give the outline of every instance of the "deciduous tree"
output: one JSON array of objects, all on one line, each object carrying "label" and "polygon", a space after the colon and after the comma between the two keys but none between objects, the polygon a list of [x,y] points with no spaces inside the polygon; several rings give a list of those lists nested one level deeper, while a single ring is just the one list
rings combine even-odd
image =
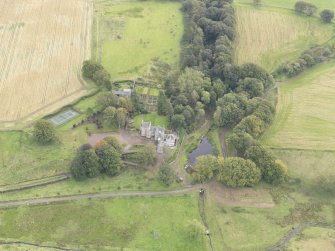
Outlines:
[{"label": "deciduous tree", "polygon": [[57,140],[56,131],[52,122],[47,120],[42,120],[44,119],[37,121],[34,125],[33,135],[35,140],[40,144],[50,144],[56,141]]}]

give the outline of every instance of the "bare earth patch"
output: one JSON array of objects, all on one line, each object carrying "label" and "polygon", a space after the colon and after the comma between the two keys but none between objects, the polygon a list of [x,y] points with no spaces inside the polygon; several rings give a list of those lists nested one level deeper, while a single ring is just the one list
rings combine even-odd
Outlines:
[{"label": "bare earth patch", "polygon": [[1,38],[0,51],[0,108],[0,122],[8,122],[23,119],[49,106],[53,106],[58,102],[58,107],[64,105],[63,98],[68,102],[73,100],[85,88],[80,80],[80,68],[88,50],[87,42],[89,41],[89,23],[90,15],[88,1],[82,0],[53,0],[35,1],[19,0],[11,1],[5,0],[0,2],[0,34]]},{"label": "bare earth patch", "polygon": [[217,182],[211,182],[208,186],[209,191],[212,197],[215,199],[217,203],[223,205],[223,206],[240,207],[263,208],[271,208],[275,206],[275,205],[269,192],[264,189],[242,188],[230,188],[223,185]]}]

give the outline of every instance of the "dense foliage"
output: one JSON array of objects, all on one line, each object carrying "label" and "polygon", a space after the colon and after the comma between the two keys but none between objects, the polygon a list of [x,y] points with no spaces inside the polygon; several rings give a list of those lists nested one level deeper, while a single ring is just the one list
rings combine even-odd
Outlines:
[{"label": "dense foliage", "polygon": [[334,18],[334,11],[328,9],[324,9],[326,10],[323,10],[320,14],[321,19],[326,23],[331,23],[333,18]]},{"label": "dense foliage", "polygon": [[[196,164],[194,167],[195,172],[193,174],[193,178],[197,181],[202,183],[211,179],[216,171],[218,167],[218,160],[216,157],[208,155],[204,156],[201,156],[197,158]],[[222,158],[223,159],[221,156],[220,159]]]},{"label": "dense foliage", "polygon": [[313,66],[334,58],[335,47],[333,46],[312,46],[312,47],[302,53],[298,59],[295,62],[291,63],[287,63],[278,68],[274,74],[278,76],[283,75],[290,77],[296,76],[305,70]]},{"label": "dense foliage", "polygon": [[107,89],[111,89],[111,77],[110,75],[104,68],[101,64],[92,61],[90,60],[86,60],[88,61],[84,61],[82,68],[82,73],[84,77],[91,80],[99,86],[103,86],[107,88]]},{"label": "dense foliage", "polygon": [[35,140],[40,144],[50,144],[56,141],[57,140],[56,131],[52,122],[47,120],[42,120],[44,119],[37,121],[34,125],[33,135]]},{"label": "dense foliage", "polygon": [[177,177],[177,175],[173,168],[169,165],[164,163],[160,168],[158,174],[158,178],[160,182],[167,186],[171,185],[176,179]]},{"label": "dense foliage", "polygon": [[75,179],[80,180],[87,178],[91,178],[96,176],[100,173],[99,166],[99,160],[93,149],[80,149],[77,154],[77,155],[73,161],[70,168],[71,173]]},{"label": "dense foliage", "polygon": [[301,1],[297,1],[295,5],[295,11],[301,13],[302,13],[308,16],[312,16],[316,13],[317,9],[317,7],[313,4],[307,2]]},{"label": "dense foliage", "polygon": [[252,186],[258,183],[261,177],[261,172],[254,162],[237,157],[233,157],[225,160],[223,167],[220,171],[219,176],[219,180],[232,187],[241,187]]}]

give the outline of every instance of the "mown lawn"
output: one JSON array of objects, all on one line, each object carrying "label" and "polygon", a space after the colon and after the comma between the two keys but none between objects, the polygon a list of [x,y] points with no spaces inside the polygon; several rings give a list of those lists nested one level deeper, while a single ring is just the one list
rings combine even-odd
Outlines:
[{"label": "mown lawn", "polygon": [[288,148],[314,150],[335,150],[335,137],[334,133],[335,129],[335,77],[334,62],[326,64],[323,64],[313,68],[298,76],[286,82],[280,86],[276,117],[273,123],[262,139],[266,145],[277,148]]},{"label": "mown lawn", "polygon": [[170,64],[175,67],[179,66],[180,43],[183,32],[183,18],[180,10],[181,6],[180,2],[162,1],[139,1],[135,0],[112,2],[99,1],[95,0],[95,15],[98,19],[95,23],[100,32],[96,32],[97,37],[92,39],[98,44],[98,48],[93,48],[101,59],[102,63],[111,74],[113,79],[128,78],[132,78],[147,72],[151,63],[151,59],[157,58]]},{"label": "mown lawn", "polygon": [[161,126],[167,128],[168,128],[168,120],[166,116],[161,116],[156,113],[149,113],[147,114],[139,115],[135,117],[134,118],[134,124],[137,129],[139,129],[141,125],[142,119],[146,122],[151,122],[152,126]]},{"label": "mown lawn", "polygon": [[198,209],[198,198],[196,194],[170,197],[161,197],[121,198],[98,200],[84,200],[63,204],[28,207],[0,210],[0,233],[1,239],[7,239],[24,241],[42,244],[51,243],[60,246],[66,245],[82,247],[86,245],[94,245],[96,249],[108,247],[128,248],[132,250],[165,250],[184,251],[188,250],[203,251],[207,249],[205,235],[196,239],[190,239],[187,226],[188,221],[195,219],[200,220]]},{"label": "mown lawn", "polygon": [[237,25],[238,38],[236,48],[236,60],[238,64],[250,62],[259,64],[269,71],[274,71],[282,64],[286,62],[290,62],[297,58],[303,51],[307,49],[313,44],[322,44],[326,42],[334,36],[334,30],[332,24],[324,24],[319,18],[302,16],[297,14],[291,9],[286,9],[270,7],[263,0],[264,6],[259,8],[250,5],[238,4],[247,2],[239,0],[236,5]]}]

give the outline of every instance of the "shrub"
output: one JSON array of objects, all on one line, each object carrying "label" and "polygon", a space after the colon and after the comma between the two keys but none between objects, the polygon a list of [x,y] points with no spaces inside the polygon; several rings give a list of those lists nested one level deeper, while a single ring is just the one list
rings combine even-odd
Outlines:
[{"label": "shrub", "polygon": [[329,23],[330,23],[334,17],[334,12],[332,10],[326,9],[324,10],[320,13],[321,20],[322,19],[324,22]]},{"label": "shrub", "polygon": [[57,140],[56,131],[52,122],[51,121],[43,120],[43,119],[38,121],[34,124],[34,128],[33,135],[36,141],[40,144],[50,144],[56,141]]}]

